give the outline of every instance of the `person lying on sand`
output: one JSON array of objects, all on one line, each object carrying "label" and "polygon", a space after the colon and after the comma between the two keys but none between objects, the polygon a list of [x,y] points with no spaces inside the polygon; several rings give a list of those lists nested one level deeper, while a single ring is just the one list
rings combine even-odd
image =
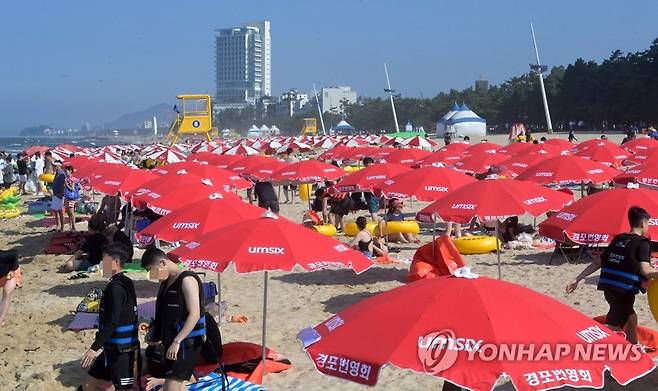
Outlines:
[{"label": "person lying on sand", "polygon": [[599,259],[596,259],[579,274],[576,279],[567,285],[566,292],[570,295],[577,287],[579,282],[601,268],[601,274],[598,284],[598,289],[603,291],[605,299],[609,305],[609,311],[606,317],[606,325],[611,329],[617,331],[625,330],[627,340],[632,343],[637,343],[637,330],[638,320],[634,308],[635,297],[638,292],[645,292],[645,287],[649,279],[658,277],[658,270],[651,266],[650,260],[651,256],[649,236],[649,225],[650,217],[646,210],[639,207],[631,207],[628,212],[628,218],[631,228],[630,232],[616,235]]},{"label": "person lying on sand", "polygon": [[11,301],[11,297],[14,289],[22,284],[22,279],[21,270],[18,261],[18,252],[15,250],[10,250],[8,251],[0,251],[0,286],[3,290],[2,300],[0,302],[0,327],[5,326],[5,318],[8,313]]}]

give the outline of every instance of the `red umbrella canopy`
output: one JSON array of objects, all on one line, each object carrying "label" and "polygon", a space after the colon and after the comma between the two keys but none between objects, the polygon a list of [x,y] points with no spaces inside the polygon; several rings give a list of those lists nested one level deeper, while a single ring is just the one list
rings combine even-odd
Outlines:
[{"label": "red umbrella canopy", "polygon": [[244,155],[222,155],[210,152],[201,152],[190,155],[187,161],[194,161],[205,162],[210,165],[225,169],[230,165],[244,158]]},{"label": "red umbrella canopy", "polygon": [[42,154],[42,155],[46,152],[51,149],[51,147],[45,146],[31,146],[22,151],[26,154],[31,157],[32,156],[38,152]]},{"label": "red umbrella canopy", "polygon": [[452,152],[461,153],[465,152],[468,148],[472,146],[471,144],[460,142],[453,142],[453,143],[446,145],[439,149],[439,150],[443,150]]},{"label": "red umbrella canopy", "polygon": [[615,169],[594,161],[575,156],[567,155],[561,155],[549,158],[530,167],[519,175],[517,179],[542,184],[558,184],[579,183],[583,181],[590,181],[594,183],[600,183],[609,181],[620,172]]},{"label": "red umbrella canopy", "polygon": [[591,143],[586,146],[579,148],[575,155],[588,158],[606,165],[618,166],[631,155],[629,152],[613,143],[604,140],[600,140],[596,143]]},{"label": "red umbrella canopy", "polygon": [[140,232],[136,234],[136,238],[142,242],[148,242],[154,237],[169,242],[175,242],[179,241],[190,242],[204,234],[226,226],[250,219],[261,217],[265,211],[261,208],[243,202],[233,197],[227,197],[220,193],[211,193],[211,194],[194,203],[188,205],[164,216],[153,223]]},{"label": "red umbrella canopy", "polygon": [[[586,244],[605,244],[610,243],[615,235],[630,230],[627,213],[630,207],[639,206],[645,209],[652,216],[658,216],[658,193],[654,190],[634,188],[616,188],[596,193],[583,198],[568,206],[539,224],[539,229],[541,234],[561,242],[564,241],[565,236],[575,243]],[[650,219],[650,232],[652,237],[658,238],[658,219]]]},{"label": "red umbrella canopy", "polygon": [[190,162],[186,162],[174,163],[152,170],[153,173],[160,175],[165,175],[171,173],[182,171],[199,176],[212,181],[215,186],[225,185],[233,189],[243,190],[252,187],[252,183],[248,181],[236,174],[230,171],[207,164],[202,164],[192,161]]},{"label": "red umbrella canopy", "polygon": [[361,191],[369,191],[378,184],[397,175],[411,170],[411,168],[404,166],[391,163],[387,163],[385,164],[373,164],[349,175],[339,182],[335,187],[339,190],[344,192]]},{"label": "red umbrella canopy", "polygon": [[496,152],[504,154],[511,156],[515,156],[513,155],[528,153],[536,149],[536,145],[532,143],[522,142],[516,142],[509,145],[504,146]]},{"label": "red umbrella canopy", "polygon": [[638,152],[632,155],[627,159],[625,163],[630,165],[635,164],[640,164],[644,165],[651,164],[655,164],[658,160],[658,148],[652,148],[652,149],[641,151],[643,150],[638,150]]},{"label": "red umbrella canopy", "polygon": [[326,180],[333,181],[348,174],[342,169],[333,165],[315,160],[305,160],[290,164],[277,172],[273,173],[271,178],[273,182],[298,182],[302,183],[321,182]]},{"label": "red umbrella canopy", "polygon": [[258,180],[266,180],[270,181],[273,174],[283,169],[289,165],[289,163],[283,161],[275,160],[271,162],[262,163],[258,165],[251,167],[242,174],[242,175],[246,177],[251,178]]},{"label": "red umbrella canopy", "polygon": [[431,155],[431,152],[416,148],[407,148],[403,149],[398,149],[393,152],[384,158],[384,162],[398,164],[407,166],[411,166],[417,161]]},{"label": "red umbrella canopy", "polygon": [[487,153],[496,152],[503,147],[495,143],[487,142],[482,142],[477,144],[471,145],[463,151],[468,155],[475,155],[483,153]]},{"label": "red umbrella canopy", "polygon": [[642,164],[634,167],[622,172],[613,178],[616,183],[625,184],[633,182],[648,186],[658,187],[658,165],[652,164]]},{"label": "red umbrella canopy", "polygon": [[341,154],[346,150],[350,148],[340,144],[324,152],[318,156],[318,159],[321,160],[327,161],[329,160],[338,159]]},{"label": "red umbrella canopy", "polygon": [[622,144],[622,147],[634,153],[643,153],[654,148],[658,148],[658,141],[650,137],[643,137],[641,138],[637,138]]},{"label": "red umbrella canopy", "polygon": [[142,197],[148,193],[152,193],[149,197],[153,199],[158,198],[167,193],[172,192],[186,192],[190,186],[203,183],[211,187],[215,186],[215,184],[209,180],[203,178],[198,175],[189,173],[183,169],[177,172],[172,172],[160,176],[142,184],[126,190],[127,194],[128,193],[136,199]]},{"label": "red umbrella canopy", "polygon": [[371,267],[372,262],[359,252],[334,239],[280,217],[267,213],[264,217],[243,221],[208,233],[171,252],[170,257],[179,259],[190,267],[198,267],[219,272],[224,271],[230,264],[234,264],[235,270],[240,273],[273,270],[291,271],[297,265],[307,271],[313,271],[328,268],[351,268],[358,274]]},{"label": "red umbrella canopy", "polygon": [[564,150],[570,150],[574,149],[575,145],[571,143],[567,140],[558,138],[556,137],[557,138],[553,138],[546,140],[543,144],[549,145],[556,146]]},{"label": "red umbrella canopy", "polygon": [[202,181],[187,185],[184,190],[172,191],[168,191],[162,194],[154,192],[150,192],[138,195],[132,198],[132,203],[138,209],[150,208],[154,213],[161,215],[167,215],[175,211],[187,208],[189,204],[203,199],[213,194],[219,194],[225,198],[231,199],[237,202],[241,202],[240,197],[228,192],[224,192],[220,189],[211,185],[212,182]]},{"label": "red umbrella canopy", "polygon": [[158,177],[157,175],[151,172],[133,168],[129,168],[125,166],[118,166],[105,170],[101,173],[89,177],[90,185],[98,192],[110,195],[114,195],[120,192],[124,192],[128,189],[132,189]]},{"label": "red umbrella canopy", "polygon": [[503,166],[512,172],[517,176],[528,168],[540,162],[542,162],[548,158],[555,155],[544,152],[542,153],[526,153],[519,155],[514,156],[496,165],[499,166]]},{"label": "red umbrella canopy", "polygon": [[226,168],[226,170],[239,174],[244,174],[249,172],[255,167],[268,164],[276,165],[277,163],[282,161],[277,159],[270,156],[257,155],[245,157],[233,163]]},{"label": "red umbrella canopy", "polygon": [[461,153],[449,151],[450,150],[441,149],[415,162],[414,166],[421,167],[430,166],[453,165],[464,156]]},{"label": "red umbrella canopy", "polygon": [[375,189],[383,194],[388,198],[407,198],[414,197],[418,200],[428,202],[434,201],[467,184],[477,182],[474,178],[449,168],[439,168],[430,166],[402,173],[375,186]]},{"label": "red umbrella canopy", "polygon": [[482,173],[487,172],[490,167],[501,163],[509,158],[509,156],[497,153],[482,152],[472,155],[466,155],[460,160],[453,164],[456,169],[463,172],[472,173]]},{"label": "red umbrella canopy", "polygon": [[[382,367],[389,364],[397,367],[438,377],[471,391],[491,391],[502,374],[509,376],[516,390],[523,391],[547,390],[564,386],[603,388],[604,372],[608,369],[619,384],[626,384],[652,371],[656,365],[651,358],[629,343],[622,337],[587,316],[552,298],[516,284],[484,277],[474,278],[440,277],[415,282],[375,295],[349,307],[311,329],[304,330],[298,334],[317,370],[324,374],[372,386],[376,384]],[[578,355],[576,351],[592,351],[593,347],[603,355]],[[617,349],[625,349],[628,355],[616,355]]]},{"label": "red umbrella canopy", "polygon": [[452,221],[462,223],[466,223],[475,217],[479,217],[482,221],[499,220],[514,216],[520,216],[527,213],[535,217],[550,211],[558,211],[573,201],[573,196],[540,186],[511,179],[500,179],[496,180],[484,180],[465,185],[445,196],[418,212],[416,219],[420,221],[431,222],[435,214],[445,221]]}]

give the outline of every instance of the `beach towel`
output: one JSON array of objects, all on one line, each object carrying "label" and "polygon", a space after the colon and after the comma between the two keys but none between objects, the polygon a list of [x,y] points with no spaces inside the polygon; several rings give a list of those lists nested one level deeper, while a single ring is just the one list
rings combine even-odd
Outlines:
[{"label": "beach towel", "polygon": [[44,250],[45,254],[61,255],[66,254],[72,254],[77,251],[83,242],[85,233],[79,232],[56,232],[50,239]]},{"label": "beach towel", "polygon": [[[211,373],[201,378],[197,382],[187,386],[187,391],[223,391],[222,385],[224,376],[211,371]],[[226,390],[255,391],[264,391],[265,387],[248,382],[244,380],[229,376],[225,376],[227,387]]]},{"label": "beach towel", "polygon": [[[98,312],[76,312],[75,317],[68,327],[69,330],[78,331],[90,329],[94,329],[98,327]],[[152,321],[155,317],[155,300],[151,300],[138,305],[138,315],[140,322],[145,321]]]}]

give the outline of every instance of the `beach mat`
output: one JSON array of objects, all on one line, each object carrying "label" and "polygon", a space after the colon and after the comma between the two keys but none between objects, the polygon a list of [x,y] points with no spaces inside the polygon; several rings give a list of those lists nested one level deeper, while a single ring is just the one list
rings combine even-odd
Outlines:
[{"label": "beach mat", "polygon": [[[77,312],[72,322],[69,324],[68,329],[74,331],[78,331],[90,329],[94,329],[98,327],[98,313]],[[151,320],[155,318],[155,300],[151,300],[140,304],[138,304],[138,318],[146,320]]]},{"label": "beach mat", "polygon": [[[211,371],[211,373],[201,378],[195,383],[189,384],[187,387],[187,391],[220,391],[224,390],[223,385],[224,376]],[[225,376],[225,381],[227,385],[226,390],[255,391],[265,391],[265,388],[260,385],[254,384],[244,380],[229,376]]]},{"label": "beach mat", "polygon": [[[56,226],[56,221],[55,217],[45,217],[41,219],[41,223],[44,228],[48,228],[51,227]],[[76,216],[76,220],[75,218],[76,223],[79,223],[89,221],[90,217],[91,216]],[[65,219],[67,219],[66,216]]]},{"label": "beach mat", "polygon": [[82,243],[85,233],[79,232],[55,232],[50,239],[44,250],[45,254],[59,255],[75,253]]},{"label": "beach mat", "polygon": [[146,269],[142,268],[141,265],[141,261],[138,259],[133,259],[132,262],[124,264],[123,271],[126,273],[141,273],[139,272],[147,273]]}]

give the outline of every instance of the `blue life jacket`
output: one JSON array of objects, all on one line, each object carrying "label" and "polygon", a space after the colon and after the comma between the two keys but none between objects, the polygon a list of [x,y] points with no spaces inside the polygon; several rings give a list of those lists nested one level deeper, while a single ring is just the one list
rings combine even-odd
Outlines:
[{"label": "blue life jacket", "polygon": [[601,260],[602,262],[601,273],[598,284],[598,290],[610,290],[622,293],[631,293],[646,292],[642,285],[646,278],[640,273],[640,264],[636,256],[636,252],[640,244],[648,240],[647,238],[634,234],[620,234],[615,237],[604,253]]}]

